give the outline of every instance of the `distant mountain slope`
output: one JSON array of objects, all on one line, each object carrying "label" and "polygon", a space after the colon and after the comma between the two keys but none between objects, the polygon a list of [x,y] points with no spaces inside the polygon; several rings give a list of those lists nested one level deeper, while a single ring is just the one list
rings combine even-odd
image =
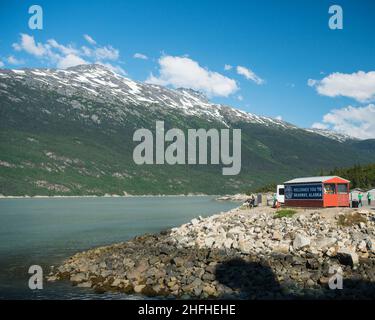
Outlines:
[{"label": "distant mountain slope", "polygon": [[[64,70],[46,69],[0,70],[0,194],[8,195],[63,194],[121,194],[125,192],[133,194],[228,193],[252,189],[267,183],[281,181],[295,176],[315,174],[322,169],[331,169],[337,166],[349,166],[356,163],[368,163],[375,160],[375,145],[372,140],[360,141],[341,139],[302,129],[286,122],[248,113],[226,106],[211,103],[201,93],[187,89],[172,90],[164,87],[136,82],[118,75],[99,65],[85,65]],[[239,176],[221,176],[221,166],[185,165],[148,165],[138,166],[133,163],[132,153],[136,143],[132,141],[134,130],[141,128],[148,128],[155,131],[155,120],[164,120],[166,128],[179,128],[185,131],[189,128],[242,128],[242,170]]]},{"label": "distant mountain slope", "polygon": [[330,130],[320,129],[304,129],[307,131],[315,133],[340,142],[348,141],[349,140],[358,141],[358,139],[351,137],[351,136],[335,132]]}]

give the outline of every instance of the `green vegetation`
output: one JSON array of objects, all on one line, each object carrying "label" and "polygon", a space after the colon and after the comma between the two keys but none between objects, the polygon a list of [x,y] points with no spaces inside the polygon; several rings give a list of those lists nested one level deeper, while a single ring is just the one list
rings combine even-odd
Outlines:
[{"label": "green vegetation", "polygon": [[[155,131],[155,120],[165,120],[165,129],[178,128],[186,133],[189,128],[218,129],[226,127],[221,121],[209,120],[199,116],[189,116],[180,111],[161,107],[124,105],[116,100],[105,102],[95,99],[83,92],[71,95],[51,90],[46,85],[43,89],[7,79],[2,79],[8,90],[0,92],[0,195],[72,195],[137,194],[186,194],[191,193],[224,194],[245,192],[249,190],[259,191],[275,191],[275,182],[282,182],[294,177],[312,175],[324,167],[328,172],[338,165],[349,166],[358,163],[375,163],[375,140],[363,142],[354,141],[341,143],[304,130],[246,122],[232,122],[230,117],[224,119],[229,128],[241,129],[242,143],[241,150],[242,154],[241,173],[236,176],[222,176],[222,165],[135,165],[132,155],[136,143],[132,139],[135,129],[146,128]],[[374,164],[371,172],[367,172],[364,166],[354,186],[365,184],[370,185],[375,181]],[[92,116],[99,118],[101,122],[92,122]],[[15,99],[18,97],[27,97],[27,99]]]},{"label": "green vegetation", "polygon": [[358,188],[369,189],[375,187],[375,163],[366,165],[362,165],[358,164],[352,167],[346,168],[337,168],[333,170],[328,173],[330,175],[336,175],[351,181],[351,188]]},{"label": "green vegetation", "polygon": [[341,226],[348,226],[359,225],[362,221],[362,223],[366,223],[366,219],[359,213],[357,212],[353,212],[355,213],[350,213],[344,214],[339,216],[337,224]]},{"label": "green vegetation", "polygon": [[280,218],[287,217],[291,217],[297,212],[296,210],[288,209],[279,209],[281,210],[277,210],[274,216],[275,219]]},{"label": "green vegetation", "polygon": [[[275,183],[269,183],[271,184],[267,184],[259,188],[255,189],[255,193],[259,193],[276,192],[277,184]],[[251,194],[251,191],[249,191],[248,194]]]}]

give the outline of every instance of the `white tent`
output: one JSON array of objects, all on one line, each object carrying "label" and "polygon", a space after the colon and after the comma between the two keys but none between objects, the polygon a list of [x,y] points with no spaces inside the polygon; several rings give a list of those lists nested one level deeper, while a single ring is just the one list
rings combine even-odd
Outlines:
[{"label": "white tent", "polygon": [[375,200],[375,189],[368,190],[368,191],[357,188],[354,189],[352,189],[350,193],[350,200],[358,200],[358,195],[361,191],[362,195],[363,193],[362,202],[367,202],[367,194],[369,191],[372,196],[372,200]]}]

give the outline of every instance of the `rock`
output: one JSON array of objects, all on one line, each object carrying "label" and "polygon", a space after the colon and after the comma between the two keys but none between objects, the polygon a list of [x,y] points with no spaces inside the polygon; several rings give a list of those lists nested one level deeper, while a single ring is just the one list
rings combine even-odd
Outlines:
[{"label": "rock", "polygon": [[308,287],[312,287],[316,284],[315,283],[312,279],[308,279],[306,283],[306,284]]},{"label": "rock", "polygon": [[200,278],[196,278],[191,284],[191,285],[193,288],[201,286],[203,282],[202,281]]},{"label": "rock", "polygon": [[92,282],[90,281],[86,281],[88,282],[84,282],[77,284],[77,287],[86,288],[91,288],[92,286]]},{"label": "rock", "polygon": [[233,242],[233,240],[229,238],[227,238],[224,243],[224,247],[227,249],[231,249]]},{"label": "rock", "polygon": [[238,247],[239,251],[244,254],[250,254],[252,250],[252,247],[249,242],[242,240],[240,242],[239,240]]},{"label": "rock", "polygon": [[203,292],[207,294],[210,298],[210,296],[215,296],[217,295],[217,291],[216,291],[215,287],[208,285],[207,285],[203,287]]},{"label": "rock", "polygon": [[317,259],[313,258],[309,259],[307,259],[306,266],[309,269],[315,270],[319,269],[320,265],[319,261]]},{"label": "rock", "polygon": [[199,297],[201,294],[203,290],[203,287],[199,286],[200,287],[195,287],[193,290],[195,296]]},{"label": "rock", "polygon": [[135,265],[134,261],[129,258],[125,257],[123,260],[124,267],[125,266],[129,268],[135,267],[133,266]]},{"label": "rock", "polygon": [[319,238],[314,241],[313,240],[312,246],[316,247],[318,249],[322,250],[333,246],[337,241],[337,239],[332,237],[333,238],[328,237],[326,238]]},{"label": "rock", "polygon": [[239,235],[244,233],[244,230],[242,228],[238,227],[234,227],[229,230],[228,231],[226,236],[232,239],[234,239]]},{"label": "rock", "polygon": [[273,246],[273,250],[275,253],[279,253],[288,254],[289,252],[289,243],[284,242],[284,244],[282,241],[281,243],[274,247]]},{"label": "rock", "polygon": [[369,211],[364,209],[363,209],[356,211],[360,214],[364,215],[368,215],[369,213]]},{"label": "rock", "polygon": [[211,248],[215,242],[215,239],[211,237],[207,238],[204,240],[204,242],[206,247]]},{"label": "rock", "polygon": [[55,276],[48,276],[47,279],[47,281],[52,282],[56,281],[58,278]]},{"label": "rock", "polygon": [[163,295],[167,292],[164,286],[163,286],[159,284],[155,285],[152,288],[156,295]]},{"label": "rock", "polygon": [[311,242],[309,238],[303,235],[299,234],[297,234],[293,242],[293,249],[297,250],[310,246],[310,242]]},{"label": "rock", "polygon": [[137,293],[141,293],[142,291],[146,286],[147,285],[136,285],[134,288],[134,292]]},{"label": "rock", "polygon": [[191,220],[191,224],[194,226],[198,224],[199,222],[199,220],[195,218]]},{"label": "rock", "polygon": [[214,281],[215,279],[215,275],[212,273],[206,273],[202,276],[202,280],[205,281]]},{"label": "rock", "polygon": [[367,252],[363,252],[365,253],[361,253],[359,254],[360,258],[364,259],[368,259],[369,257],[369,253]]},{"label": "rock", "polygon": [[304,258],[297,256],[293,256],[292,259],[292,264],[295,265],[304,265],[306,264],[306,260]]},{"label": "rock", "polygon": [[375,240],[370,238],[367,238],[366,241],[366,245],[368,250],[375,252]]},{"label": "rock", "polygon": [[180,257],[176,257],[173,259],[173,263],[178,267],[180,267],[184,265],[185,260]]},{"label": "rock", "polygon": [[[337,256],[342,263],[356,267],[360,258],[361,264],[358,268],[342,267],[349,278],[361,281],[375,281],[373,273],[375,221],[366,216],[368,223],[360,228],[359,224],[344,227],[338,226],[336,221],[323,214],[316,214],[298,209],[298,215],[292,219],[274,219],[270,208],[257,208],[250,211],[236,210],[198,219],[163,233],[139,236],[126,242],[108,246],[76,254],[49,275],[48,279],[71,279],[74,285],[85,287],[92,286],[96,292],[115,291],[153,296],[181,297],[206,299],[215,297],[222,298],[272,298],[299,297],[330,297],[334,294],[328,290],[322,290],[331,275],[328,272],[338,249],[342,248]],[[268,270],[277,284],[263,287],[268,273],[262,270]],[[358,287],[344,295],[366,296]],[[290,283],[286,288],[288,296],[283,291],[284,283]],[[345,209],[345,215],[353,210]],[[228,287],[232,282],[236,283],[232,287]],[[247,266],[252,270],[250,275]],[[235,261],[243,261],[239,265]]]},{"label": "rock", "polygon": [[358,255],[352,250],[351,250],[347,248],[340,248],[337,252],[337,257],[340,263],[344,265],[349,265],[353,267],[355,267],[358,265],[359,261]]},{"label": "rock", "polygon": [[78,283],[82,282],[86,280],[86,275],[83,273],[79,273],[75,274],[70,277],[70,281],[73,282]]},{"label": "rock", "polygon": [[363,239],[358,245],[357,247],[359,251],[364,252],[364,253],[367,252],[367,245],[365,241]]},{"label": "rock", "polygon": [[281,241],[283,238],[282,234],[278,231],[275,231],[272,236],[272,240],[274,240]]},{"label": "rock", "polygon": [[325,253],[328,257],[331,257],[335,255],[336,253],[336,249],[333,247],[329,248]]},{"label": "rock", "polygon": [[323,285],[327,285],[329,281],[329,278],[327,277],[323,277],[319,278],[319,283]]},{"label": "rock", "polygon": [[117,287],[125,281],[122,279],[116,279],[112,282],[111,286],[116,287]]},{"label": "rock", "polygon": [[151,265],[151,266],[157,263],[158,261],[159,263],[159,257],[153,256],[155,257],[150,257],[149,260],[149,265]]},{"label": "rock", "polygon": [[211,262],[207,267],[206,265],[205,271],[209,273],[214,274],[216,270],[217,263],[215,262]]}]

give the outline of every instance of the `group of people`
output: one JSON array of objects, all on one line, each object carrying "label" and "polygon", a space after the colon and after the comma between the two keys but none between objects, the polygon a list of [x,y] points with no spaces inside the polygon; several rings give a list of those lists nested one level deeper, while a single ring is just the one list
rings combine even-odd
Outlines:
[{"label": "group of people", "polygon": [[[249,206],[247,207],[253,208],[257,206],[256,201],[255,195],[254,194],[250,194],[252,195],[245,201],[244,205]],[[273,193],[272,201],[273,205],[271,206],[274,208],[278,208],[280,207],[280,203],[278,202],[276,192],[274,195]]]},{"label": "group of people", "polygon": [[255,207],[255,196],[253,193],[245,202],[244,204],[250,207],[251,208]]},{"label": "group of people", "polygon": [[[362,199],[363,199],[363,195],[360,191],[358,194],[358,206],[361,207],[363,206]],[[372,200],[372,194],[369,192],[367,192],[367,196],[368,206],[371,206]]]}]

